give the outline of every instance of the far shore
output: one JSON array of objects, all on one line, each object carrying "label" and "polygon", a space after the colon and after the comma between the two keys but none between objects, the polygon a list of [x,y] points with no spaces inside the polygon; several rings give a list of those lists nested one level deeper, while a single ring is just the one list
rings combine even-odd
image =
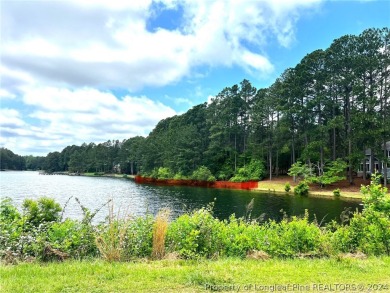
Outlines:
[{"label": "far shore", "polygon": [[[354,184],[352,185],[346,180],[321,188],[317,185],[311,183],[310,187],[309,196],[316,197],[324,197],[339,198],[356,200],[360,200],[364,197],[360,190],[362,185],[365,186],[370,184],[370,179],[364,180],[358,177],[354,179]],[[298,182],[294,182],[293,177],[287,176],[279,176],[271,179],[273,180],[265,179],[258,182],[258,187],[250,189],[251,191],[268,192],[273,192],[277,194],[289,194],[293,195],[294,189]],[[79,173],[63,172],[48,173],[50,174],[57,175],[97,177],[124,178],[135,179],[136,175],[108,173],[98,172]],[[291,186],[291,190],[288,192],[285,191],[285,185],[288,181]],[[340,196],[338,197],[334,196],[333,190],[340,189]],[[36,170],[43,174],[47,174],[42,171]],[[14,171],[12,170],[1,170],[4,171]],[[390,190],[388,190],[388,194],[390,195]]]}]

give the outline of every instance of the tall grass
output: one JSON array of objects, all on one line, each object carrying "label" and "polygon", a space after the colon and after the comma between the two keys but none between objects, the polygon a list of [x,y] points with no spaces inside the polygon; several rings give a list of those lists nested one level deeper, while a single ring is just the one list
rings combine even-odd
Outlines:
[{"label": "tall grass", "polygon": [[161,259],[164,257],[165,253],[165,240],[168,228],[168,223],[170,212],[168,209],[163,209],[157,214],[154,225],[153,230],[153,236],[152,253],[152,257],[156,259]]},{"label": "tall grass", "polygon": [[97,248],[104,259],[108,261],[117,261],[124,260],[124,256],[125,238],[129,224],[130,224],[131,220],[128,216],[128,207],[125,213],[121,217],[120,208],[115,216],[114,211],[114,204],[111,202],[109,205],[109,209],[108,224],[101,229],[97,234],[95,239]]}]

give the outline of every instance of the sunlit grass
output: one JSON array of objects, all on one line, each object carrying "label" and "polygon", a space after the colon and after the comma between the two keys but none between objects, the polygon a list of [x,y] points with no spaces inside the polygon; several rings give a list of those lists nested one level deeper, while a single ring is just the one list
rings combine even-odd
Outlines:
[{"label": "sunlit grass", "polygon": [[[283,193],[285,194],[286,192],[284,188],[285,188],[285,183],[281,182],[262,181],[258,183],[258,188],[255,190],[262,191]],[[363,195],[359,192],[345,191],[341,189],[341,197],[360,199],[362,199]],[[334,197],[333,191],[323,190],[317,190],[313,191],[309,191],[309,195],[313,196],[317,196]],[[291,186],[291,190],[290,190],[289,194],[294,194],[294,188],[293,183],[292,185],[290,181]]]},{"label": "sunlit grass", "polygon": [[[313,286],[313,284],[345,283],[352,284],[382,284],[390,286],[390,257],[359,259],[304,259],[284,260],[276,259],[265,261],[231,259],[190,261],[175,260],[148,261],[131,263],[105,262],[101,260],[87,261],[69,261],[62,263],[32,264],[22,264],[11,266],[0,265],[1,292],[165,292],[206,292],[206,284],[213,285],[240,285],[242,289],[244,285],[264,285],[277,284],[281,285],[294,284]],[[381,291],[382,292],[390,292],[390,287]]]}]

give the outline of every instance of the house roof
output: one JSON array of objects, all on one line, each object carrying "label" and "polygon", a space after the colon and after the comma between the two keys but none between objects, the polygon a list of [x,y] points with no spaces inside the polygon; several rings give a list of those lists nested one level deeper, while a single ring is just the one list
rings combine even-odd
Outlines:
[{"label": "house roof", "polygon": [[[365,150],[365,155],[369,156],[370,154],[371,156],[371,148],[369,148]],[[387,141],[386,144],[386,150],[389,150],[390,152],[390,141]],[[383,151],[383,146],[381,148]]]}]

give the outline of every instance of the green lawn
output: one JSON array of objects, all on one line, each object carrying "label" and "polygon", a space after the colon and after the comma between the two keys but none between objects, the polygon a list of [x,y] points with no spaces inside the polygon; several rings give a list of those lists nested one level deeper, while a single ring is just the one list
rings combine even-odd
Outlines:
[{"label": "green lawn", "polygon": [[[284,260],[277,259],[264,261],[256,260],[243,260],[233,259],[190,261],[179,260],[143,261],[131,263],[110,263],[99,260],[85,261],[68,261],[63,263],[0,265],[1,292],[203,292],[212,291],[205,285],[232,286],[224,289],[234,289],[238,292],[265,292],[261,286],[278,285],[286,286],[290,285],[308,286],[309,291],[331,284],[365,286],[363,291],[367,293],[369,284],[382,284],[380,292],[390,292],[390,257],[382,257],[363,260],[351,259],[306,259]],[[339,291],[350,292],[344,289]]]}]

